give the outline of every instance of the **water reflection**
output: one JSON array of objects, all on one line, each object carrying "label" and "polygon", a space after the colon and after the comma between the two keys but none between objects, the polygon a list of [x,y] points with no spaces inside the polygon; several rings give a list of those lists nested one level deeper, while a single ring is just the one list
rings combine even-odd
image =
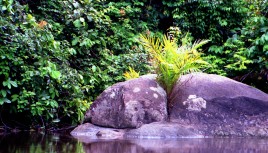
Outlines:
[{"label": "water reflection", "polygon": [[246,139],[238,138],[234,139],[234,138],[230,139],[224,138],[212,138],[210,139],[189,139],[167,140],[127,140],[121,141],[123,140],[111,141],[88,141],[83,144],[86,153],[116,153],[114,152],[123,153],[268,153],[268,139]]},{"label": "water reflection", "polygon": [[75,139],[68,135],[46,135],[38,134],[21,133],[17,134],[0,135],[0,153],[268,153],[268,139],[239,138],[217,138],[195,139],[158,140],[156,139],[139,139],[117,140],[91,140],[84,138]]},{"label": "water reflection", "polygon": [[80,142],[68,135],[62,135],[56,134],[50,135],[31,133],[19,133],[15,134],[14,133],[10,134],[0,135],[0,153],[82,153],[84,152],[83,147],[81,142]]}]

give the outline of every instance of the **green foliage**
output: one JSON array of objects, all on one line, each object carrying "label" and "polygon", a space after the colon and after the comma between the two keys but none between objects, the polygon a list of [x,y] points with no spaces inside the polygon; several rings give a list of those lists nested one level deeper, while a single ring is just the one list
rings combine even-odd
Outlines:
[{"label": "green foliage", "polygon": [[10,1],[0,1],[1,6],[0,27],[0,69],[0,98],[1,112],[8,114],[11,118],[17,115],[19,119],[31,119],[33,126],[37,125],[49,127],[66,123],[76,123],[83,120],[83,116],[85,112],[89,107],[92,100],[107,87],[116,82],[124,80],[123,74],[130,66],[144,74],[149,68],[147,65],[147,55],[139,45],[137,39],[138,33],[147,30],[149,26],[155,25],[139,20],[140,16],[143,12],[143,2],[127,2],[117,3],[109,1],[80,1],[76,0],[58,1],[54,0],[44,1],[30,1],[20,2],[8,0]]},{"label": "green foliage", "polygon": [[[136,37],[139,31],[143,31],[147,29],[147,23],[139,20],[142,10],[140,7],[143,3],[135,3],[135,5],[131,2],[123,2],[117,3],[110,1],[97,1],[93,2],[69,0],[63,2],[53,1],[49,1],[56,4],[54,5],[62,7],[56,10],[64,10],[57,13],[59,17],[64,18],[63,22],[61,21],[57,21],[61,25],[63,33],[68,32],[69,37],[65,38],[72,46],[73,51],[75,54],[71,56],[70,65],[73,68],[77,69],[83,76],[85,83],[91,86],[90,90],[86,93],[94,98],[107,87],[116,82],[124,80],[123,74],[128,68],[130,66],[138,70],[142,73],[144,73],[148,70],[148,66],[146,66],[147,55],[139,48]],[[53,10],[45,7],[48,3],[44,2],[40,9],[52,17]],[[58,35],[59,39],[63,39],[67,35]],[[139,65],[136,61],[140,61]]]},{"label": "green foliage", "polygon": [[[261,13],[266,10],[267,4],[255,3],[248,3],[248,10],[249,8],[248,16],[244,22],[244,27],[235,29],[235,34],[226,41],[223,45],[219,46],[211,46],[209,50],[214,55],[208,55],[206,58],[211,62],[214,67],[208,70],[213,73],[218,73],[224,75],[228,75],[229,77],[233,77],[242,76],[241,81],[245,81],[246,77],[248,77],[251,79],[245,82],[255,86],[265,91],[268,91],[264,84],[267,84],[267,77],[264,72],[268,69],[268,63],[267,58],[268,52],[267,48],[268,38],[268,21],[267,17],[263,16]],[[251,73],[259,73],[259,75],[249,77]]]},{"label": "green foliage", "polygon": [[207,39],[211,40],[211,43],[216,44],[220,44],[224,41],[230,36],[232,35],[232,29],[242,26],[242,21],[246,14],[247,9],[244,7],[245,3],[241,0],[219,0],[215,1],[215,0],[210,1],[198,0],[191,1],[179,0],[174,1],[168,0],[164,0],[163,4],[165,8],[165,14],[171,16],[174,24],[179,27],[183,31],[188,31],[192,34],[195,39]]},{"label": "green foliage", "polygon": [[[218,1],[207,1],[197,0],[193,1],[177,0],[176,1],[164,0],[163,5],[164,10],[163,13],[170,21],[164,23],[172,23],[180,28],[183,33],[189,32],[194,39],[208,39],[212,41],[203,47],[203,48],[207,50],[204,55],[205,60],[210,63],[207,72],[214,73],[231,77],[242,76],[249,76],[249,74],[253,72],[259,73],[258,78],[262,78],[263,83],[267,82],[266,76],[267,66],[267,54],[266,52],[267,48],[266,44],[267,10],[268,6],[266,1],[257,0],[253,1],[241,0],[234,0],[226,1],[222,0]],[[252,82],[248,84],[257,84]],[[258,88],[262,88],[259,85]]]},{"label": "green foliage", "polygon": [[84,84],[82,75],[78,73],[78,71],[70,67],[68,60],[71,55],[69,51],[72,49],[68,42],[54,39],[52,25],[42,20],[38,22],[35,17],[27,11],[28,7],[20,5],[18,2],[14,2],[10,11],[2,9],[4,15],[0,17],[1,48],[0,49],[1,57],[0,66],[1,68],[0,77],[3,81],[1,85],[1,93],[0,103],[5,112],[13,113],[20,112],[26,113],[33,116],[33,120],[41,117],[47,123],[57,120],[64,119],[68,116],[75,122],[81,120],[86,109],[89,108],[90,101],[90,97],[85,97],[84,92],[89,88]]},{"label": "green foliage", "polygon": [[171,41],[167,36],[163,36],[160,38],[147,35],[141,35],[140,39],[141,43],[150,54],[152,58],[153,63],[153,67],[157,75],[157,79],[158,81],[166,91],[168,95],[170,95],[175,84],[181,75],[193,72],[199,71],[203,66],[207,64],[203,59],[202,61],[201,54],[196,50],[208,42],[209,41],[204,41],[196,42],[192,45],[183,44],[182,46],[178,47],[176,41]]}]

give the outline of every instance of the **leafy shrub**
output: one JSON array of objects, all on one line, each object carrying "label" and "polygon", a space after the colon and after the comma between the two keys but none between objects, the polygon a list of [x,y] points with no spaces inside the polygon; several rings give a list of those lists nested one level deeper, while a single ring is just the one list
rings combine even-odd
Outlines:
[{"label": "leafy shrub", "polygon": [[219,46],[211,46],[208,52],[211,52],[215,55],[208,55],[206,58],[212,63],[213,67],[208,71],[213,73],[217,73],[231,77],[257,87],[264,91],[268,91],[267,86],[263,85],[267,82],[268,61],[267,63],[268,47],[267,45],[268,41],[268,19],[259,13],[267,7],[263,6],[257,6],[258,2],[257,4],[249,4],[249,9],[252,8],[253,10],[248,13],[248,17],[243,28],[239,28],[235,30],[235,34],[226,41],[223,45]]},{"label": "leafy shrub", "polygon": [[232,30],[238,27],[242,27],[243,23],[242,21],[246,16],[247,10],[245,6],[245,2],[242,0],[219,0],[215,1],[215,0],[210,1],[198,0],[191,1],[179,0],[164,0],[163,5],[165,9],[166,15],[172,17],[173,26],[178,26],[181,30],[185,32],[189,31],[195,39],[210,39],[212,44],[221,44],[230,36],[232,36]]},{"label": "leafy shrub", "polygon": [[52,25],[48,22],[44,20],[38,21],[27,11],[27,6],[22,6],[17,1],[8,5],[12,7],[9,11],[2,8],[3,16],[0,17],[0,29],[2,44],[0,48],[1,57],[0,66],[1,68],[0,77],[2,81],[1,88],[1,93],[0,104],[4,106],[2,111],[8,113],[22,113],[33,116],[32,121],[43,126],[49,125],[51,121],[56,122],[67,119],[69,115],[73,122],[81,120],[85,111],[89,107],[90,101],[89,97],[84,97],[84,92],[89,89],[83,82],[83,76],[76,70],[69,66],[68,58],[70,57],[72,48],[68,47],[69,43],[65,41],[61,41],[55,40],[53,33]]},{"label": "leafy shrub", "polygon": [[[12,123],[8,120],[29,120],[26,124],[35,126],[48,128],[59,125],[73,124],[83,120],[83,114],[89,107],[92,100],[101,92],[110,85],[116,82],[124,80],[123,74],[130,66],[144,73],[150,68],[147,65],[147,55],[138,44],[137,37],[138,32],[144,31],[148,28],[146,22],[140,22],[139,17],[142,12],[141,5],[130,6],[128,2],[118,4],[117,3],[102,1],[79,1],[75,0],[59,1],[54,0],[44,1],[11,1],[0,1],[1,6],[0,29],[0,51],[1,55],[0,66],[0,76],[1,82],[0,89],[0,101],[2,116],[5,116],[4,121],[11,125],[17,123]],[[127,7],[122,10],[123,5]],[[141,26],[137,23],[142,23]]]}]

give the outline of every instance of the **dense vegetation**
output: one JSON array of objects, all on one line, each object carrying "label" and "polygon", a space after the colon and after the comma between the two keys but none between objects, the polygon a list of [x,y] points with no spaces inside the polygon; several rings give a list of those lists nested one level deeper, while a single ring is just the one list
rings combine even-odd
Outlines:
[{"label": "dense vegetation", "polygon": [[172,33],[172,27],[178,27],[180,31],[177,36],[179,45],[186,42],[192,44],[194,40],[209,39],[209,43],[203,46],[204,53],[203,57],[209,64],[204,72],[224,75],[242,81],[268,92],[268,4],[266,0],[168,0],[157,1],[145,0],[129,0],[125,1],[103,0],[49,0],[45,1],[39,0],[0,0],[0,116],[1,124],[7,128],[25,127],[52,129],[75,124],[82,121],[85,110],[89,108],[90,104],[100,92],[113,83],[125,80],[123,75],[130,67],[142,74],[150,72],[150,62],[147,54],[139,42],[139,34],[152,35],[158,35],[167,32]]}]

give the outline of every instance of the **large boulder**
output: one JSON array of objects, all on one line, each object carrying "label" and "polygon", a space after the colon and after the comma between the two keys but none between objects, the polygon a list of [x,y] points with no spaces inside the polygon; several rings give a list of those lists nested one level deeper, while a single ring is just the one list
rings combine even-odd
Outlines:
[{"label": "large boulder", "polygon": [[172,122],[176,121],[180,124],[191,125],[200,131],[205,135],[229,135],[246,136],[250,135],[257,136],[268,136],[268,94],[265,93],[257,89],[225,77],[211,74],[197,73],[182,76],[174,88],[170,98],[171,100],[170,119]]},{"label": "large boulder", "polygon": [[118,83],[110,87],[103,92],[93,103],[90,108],[87,112],[85,116],[86,120],[88,120],[92,123],[96,125],[107,127],[120,128],[135,128],[139,127],[144,124],[147,124],[153,122],[166,120],[167,116],[167,111],[166,106],[167,102],[166,93],[153,78],[155,78],[151,76],[147,77],[143,77],[123,82]]},{"label": "large boulder", "polygon": [[88,123],[78,126],[71,134],[77,138],[86,137],[85,139],[91,138],[110,139],[139,138],[173,138],[223,136],[243,136],[268,137],[268,94],[257,89],[222,76],[200,73],[195,73],[182,76],[175,86],[170,97],[170,111],[169,122],[165,121],[167,117],[166,100],[166,93],[155,81],[155,75],[149,75],[136,79],[116,84],[112,86],[103,92],[92,105],[90,109],[86,114],[86,118],[90,119],[92,124]]}]

